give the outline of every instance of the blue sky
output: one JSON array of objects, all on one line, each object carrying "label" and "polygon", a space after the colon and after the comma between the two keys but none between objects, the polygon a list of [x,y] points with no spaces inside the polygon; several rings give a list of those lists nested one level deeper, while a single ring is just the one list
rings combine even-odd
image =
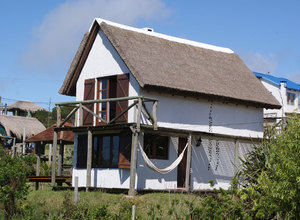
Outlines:
[{"label": "blue sky", "polygon": [[135,27],[151,27],[157,32],[219,46],[227,47],[235,51],[244,61],[251,70],[288,78],[300,83],[300,1],[296,0],[285,1],[281,0],[200,0],[196,1],[164,0],[61,0],[39,1],[35,0],[17,1],[7,1],[1,0],[0,25],[1,29],[0,42],[0,56],[1,60],[0,81],[0,96],[2,96],[2,103],[12,104],[15,100],[31,100],[47,109],[51,98],[51,108],[55,102],[75,100],[70,97],[59,95],[58,91],[62,83],[80,42],[82,36],[88,29],[94,17],[99,17]]}]

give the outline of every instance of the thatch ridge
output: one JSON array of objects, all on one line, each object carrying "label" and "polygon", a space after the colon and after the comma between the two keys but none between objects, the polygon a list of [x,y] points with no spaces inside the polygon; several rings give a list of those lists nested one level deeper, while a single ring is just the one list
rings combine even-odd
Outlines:
[{"label": "thatch ridge", "polygon": [[8,106],[7,109],[9,111],[20,110],[27,112],[35,113],[36,111],[43,110],[47,110],[42,107],[38,105],[33,102],[29,101],[19,100],[21,101],[18,101]]},{"label": "thatch ridge", "polygon": [[46,129],[45,128],[45,127],[38,119],[34,118],[24,117],[18,116],[0,115],[0,123],[4,128],[8,136],[14,136],[18,139],[21,140],[23,136],[24,130],[25,127],[26,138],[28,138]]}]

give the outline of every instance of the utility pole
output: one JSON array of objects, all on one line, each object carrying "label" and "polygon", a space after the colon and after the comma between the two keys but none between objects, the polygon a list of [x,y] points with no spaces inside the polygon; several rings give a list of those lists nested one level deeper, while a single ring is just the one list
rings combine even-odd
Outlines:
[{"label": "utility pole", "polygon": [[47,127],[51,126],[50,125],[50,117],[51,111],[50,113],[51,107],[51,97],[50,96],[49,101],[48,112],[49,110],[48,114]]}]

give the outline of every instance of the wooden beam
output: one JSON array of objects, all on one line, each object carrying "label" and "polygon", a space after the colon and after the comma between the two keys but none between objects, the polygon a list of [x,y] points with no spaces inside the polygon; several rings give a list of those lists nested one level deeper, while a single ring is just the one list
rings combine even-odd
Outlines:
[{"label": "wooden beam", "polygon": [[96,114],[89,109],[84,106],[81,107],[88,112],[93,115],[97,118],[103,122],[107,124],[108,122],[101,117]]},{"label": "wooden beam", "polygon": [[137,150],[139,138],[140,126],[141,112],[142,104],[142,100],[140,97],[138,100],[138,110],[136,115],[136,129],[134,133],[133,131],[133,142],[131,152],[130,172],[130,183],[128,195],[132,197],[135,196],[135,186],[136,172],[137,154]]},{"label": "wooden beam", "polygon": [[144,102],[142,102],[142,107],[143,105],[144,110],[142,109],[143,114],[145,114],[146,115],[148,120],[153,124],[154,124],[154,121],[151,115],[146,106]]},{"label": "wooden beam", "polygon": [[96,103],[111,102],[122,101],[138,99],[140,98],[144,101],[154,102],[155,101],[159,101],[156,99],[149,98],[142,96],[131,96],[127,97],[111,98],[108,99],[92,100],[77,101],[73,102],[60,102],[55,104],[58,105],[62,106],[66,105],[70,105],[83,104],[91,104]]},{"label": "wooden beam", "polygon": [[79,123],[78,121],[79,126],[83,126],[83,109],[82,108],[83,106],[80,102],[79,107]]},{"label": "wooden beam", "polygon": [[137,113],[136,124],[136,128],[138,133],[140,132],[141,116],[142,104],[142,100],[140,97],[138,100],[138,106],[137,106],[138,108]]},{"label": "wooden beam", "polygon": [[55,182],[56,172],[55,174],[56,168],[56,162],[57,146],[57,140],[58,132],[56,131],[54,131],[53,141],[52,158],[52,164],[51,181],[51,186],[53,187],[55,186]]},{"label": "wooden beam", "polygon": [[152,113],[154,122],[153,125],[153,129],[156,130],[158,129],[157,122],[157,109],[158,101],[154,101],[153,106]]},{"label": "wooden beam", "polygon": [[62,168],[64,153],[64,145],[62,140],[60,140],[59,156],[58,159],[58,176],[62,176]]},{"label": "wooden beam", "polygon": [[86,187],[86,191],[88,191],[88,188],[91,187],[91,173],[92,157],[92,133],[90,129],[88,131],[88,144],[87,149],[88,147],[87,152],[87,172]]},{"label": "wooden beam", "polygon": [[[39,176],[40,174],[40,157],[41,145],[37,145],[37,149],[35,150],[37,150],[37,154],[36,156],[37,160],[36,165],[36,176]],[[39,188],[39,182],[36,182],[36,190],[40,189]]]},{"label": "wooden beam", "polygon": [[192,144],[191,146],[192,142],[192,134],[190,133],[188,137],[188,142],[187,153],[186,170],[185,188],[186,191],[188,191],[190,190],[190,178],[191,162],[191,150]]},{"label": "wooden beam", "polygon": [[61,124],[57,127],[62,127],[65,123],[65,122],[69,120],[72,115],[79,109],[79,106],[77,106],[73,109],[72,110],[66,117],[62,123],[59,123]]},{"label": "wooden beam", "polygon": [[125,109],[117,116],[111,120],[108,124],[111,124],[121,117],[123,115],[130,109],[138,103],[138,101],[136,101],[133,103]]},{"label": "wooden beam", "polygon": [[25,144],[26,137],[26,129],[24,126],[23,131],[23,139],[22,148],[23,146],[22,151],[23,155],[25,155],[26,151],[26,142]]}]

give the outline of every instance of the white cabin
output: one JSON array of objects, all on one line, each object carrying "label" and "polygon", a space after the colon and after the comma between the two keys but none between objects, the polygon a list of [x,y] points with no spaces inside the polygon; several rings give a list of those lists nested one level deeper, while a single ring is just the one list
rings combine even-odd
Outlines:
[{"label": "white cabin", "polygon": [[[238,158],[251,149],[253,142],[258,141],[263,137],[263,108],[280,108],[278,101],[269,93],[238,56],[230,49],[200,43],[156,33],[151,31],[131,27],[96,18],[82,41],[60,90],[61,94],[76,96],[76,104],[78,108],[76,126],[72,129],[75,134],[74,149],[73,184],[75,177],[79,177],[79,186],[88,187],[129,189],[129,195],[134,195],[136,190],[195,190],[212,189],[208,180],[213,180],[216,187],[228,188],[240,162]],[[166,174],[156,172],[149,168],[142,155],[142,148],[153,165],[160,169],[170,166],[178,157],[185,148],[186,150],[179,165]],[[57,102],[58,106],[67,104]]]}]

